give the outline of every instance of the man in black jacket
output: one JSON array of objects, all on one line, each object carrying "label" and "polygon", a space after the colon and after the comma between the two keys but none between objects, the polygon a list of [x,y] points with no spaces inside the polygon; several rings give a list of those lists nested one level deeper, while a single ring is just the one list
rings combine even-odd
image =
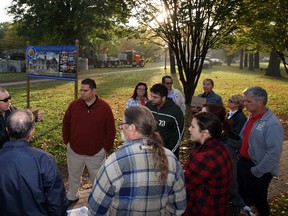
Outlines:
[{"label": "man in black jacket", "polygon": [[[9,140],[9,138],[6,129],[6,121],[8,117],[12,111],[16,110],[16,106],[15,108],[12,104],[11,106],[11,97],[8,91],[5,89],[1,87],[0,88],[0,149],[2,148],[5,142]],[[42,112],[38,112],[37,110],[37,115],[35,111],[36,122],[37,121],[41,121],[44,117],[44,113]]]},{"label": "man in black jacket", "polygon": [[168,91],[164,84],[154,84],[150,90],[151,100],[146,103],[146,105],[150,110],[153,113],[154,117],[157,122],[157,130],[160,134],[162,138],[164,143],[164,147],[168,148],[175,154],[178,159],[179,157],[179,146],[182,138],[184,126],[184,117],[182,111],[179,106],[175,104],[171,98],[168,98]]},{"label": "man in black jacket", "polygon": [[16,108],[11,105],[11,97],[6,89],[0,87],[0,149],[1,149],[5,142],[9,140],[8,135],[6,129],[6,120],[9,115],[10,115],[11,111],[15,110]]}]

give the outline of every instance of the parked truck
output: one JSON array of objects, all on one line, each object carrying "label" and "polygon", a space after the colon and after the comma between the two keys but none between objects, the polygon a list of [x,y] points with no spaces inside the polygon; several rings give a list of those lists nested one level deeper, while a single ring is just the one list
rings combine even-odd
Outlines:
[{"label": "parked truck", "polygon": [[145,66],[145,63],[143,55],[136,54],[136,51],[132,49],[133,50],[123,50],[122,53],[119,53],[118,56],[117,60],[114,62],[114,66],[125,65],[132,65],[134,67],[138,66],[143,67]]},{"label": "parked truck", "polygon": [[115,57],[108,57],[107,54],[99,54],[93,63],[94,67],[103,68],[105,67],[110,68],[113,66],[116,67],[121,66],[130,65],[134,67],[138,66],[143,67],[145,66],[145,63],[143,55],[138,54],[137,55],[135,50],[122,50],[122,52],[118,54],[117,58]]}]

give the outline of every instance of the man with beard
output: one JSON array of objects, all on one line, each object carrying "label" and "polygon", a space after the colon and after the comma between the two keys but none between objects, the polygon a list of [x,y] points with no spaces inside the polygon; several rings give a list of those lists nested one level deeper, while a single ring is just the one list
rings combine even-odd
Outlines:
[{"label": "man with beard", "polygon": [[174,103],[172,99],[168,97],[168,90],[164,85],[159,83],[152,86],[150,90],[151,99],[145,104],[150,110],[154,116],[157,123],[157,130],[160,134],[162,138],[164,143],[164,147],[170,149],[176,156],[179,160],[179,146],[182,138],[184,125],[184,118],[183,113],[180,107]]}]

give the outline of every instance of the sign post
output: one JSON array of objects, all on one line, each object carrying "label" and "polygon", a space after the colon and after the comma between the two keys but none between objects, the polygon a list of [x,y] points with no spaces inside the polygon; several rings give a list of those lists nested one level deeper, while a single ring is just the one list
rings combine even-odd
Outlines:
[{"label": "sign post", "polygon": [[[79,65],[79,61],[77,60],[76,64],[76,68],[75,81],[75,85],[74,94],[75,92],[74,96],[74,99],[77,99],[78,97],[78,81]],[[79,57],[79,40],[76,40],[75,42],[77,53],[77,54],[76,58],[78,59]]]}]

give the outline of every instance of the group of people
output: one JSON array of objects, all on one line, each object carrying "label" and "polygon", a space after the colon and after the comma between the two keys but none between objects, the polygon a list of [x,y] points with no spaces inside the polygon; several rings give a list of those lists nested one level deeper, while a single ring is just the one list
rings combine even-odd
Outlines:
[{"label": "group of people", "polygon": [[[272,177],[279,174],[279,162],[282,151],[284,131],[278,119],[267,106],[267,92],[259,86],[248,87],[242,94],[229,95],[228,104],[229,113],[227,113],[221,97],[213,91],[214,81],[206,78],[203,82],[203,94],[197,95],[207,99],[201,111],[194,115],[189,128],[190,140],[196,143],[198,147],[193,150],[183,167],[179,161],[179,146],[183,135],[186,107],[184,97],[179,90],[172,88],[173,80],[171,76],[164,76],[161,82],[150,87],[150,99],[148,99],[147,86],[143,81],[138,83],[131,98],[127,102],[122,121],[118,124],[124,144],[106,159],[106,155],[112,150],[116,131],[114,117],[110,106],[96,94],[96,82],[89,78],[82,80],[80,89],[81,97],[71,102],[64,116],[62,130],[63,140],[67,147],[67,158],[69,190],[66,192],[57,167],[52,156],[44,151],[33,148],[29,141],[34,133],[35,116],[28,110],[12,110],[9,93],[0,87],[1,141],[5,142],[0,152],[0,215],[66,215],[66,208],[79,200],[78,190],[84,168],[87,167],[93,186],[88,199],[89,215],[228,215],[240,214],[249,215],[249,206],[255,206],[261,216],[269,215],[269,206],[267,200],[268,188]],[[243,112],[244,106],[250,114],[248,120]]]},{"label": "group of people", "polygon": [[162,77],[162,83],[158,83],[154,85],[150,88],[150,101],[148,98],[148,91],[147,84],[143,82],[139,82],[135,87],[133,94],[126,102],[126,109],[133,106],[137,106],[142,105],[147,107],[152,113],[154,117],[157,122],[157,132],[159,132],[164,142],[164,146],[173,152],[179,160],[179,147],[181,140],[183,136],[184,128],[184,119],[186,108],[185,100],[181,92],[177,89],[173,88],[173,78],[167,75]]}]

